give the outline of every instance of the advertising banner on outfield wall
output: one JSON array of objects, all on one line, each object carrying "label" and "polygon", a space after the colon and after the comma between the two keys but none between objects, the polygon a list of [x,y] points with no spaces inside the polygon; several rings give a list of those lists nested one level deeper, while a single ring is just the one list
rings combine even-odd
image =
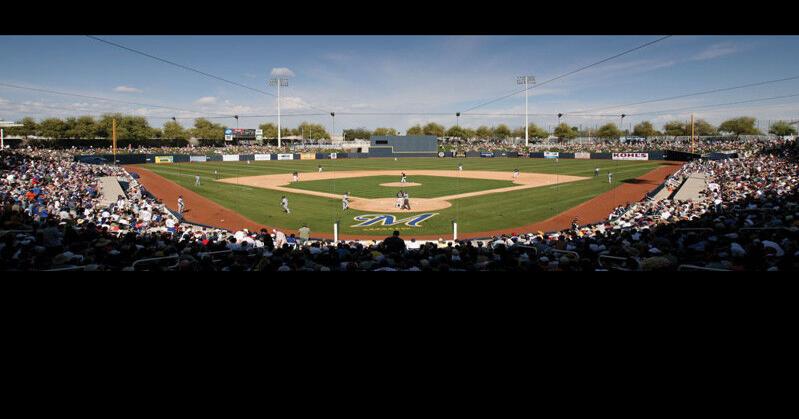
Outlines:
[{"label": "advertising banner on outfield wall", "polygon": [[189,159],[190,162],[205,162],[207,161],[207,157],[205,156],[190,156]]},{"label": "advertising banner on outfield wall", "polygon": [[455,152],[455,157],[466,157],[466,153],[461,151],[456,153]]},{"label": "advertising banner on outfield wall", "polygon": [[271,160],[271,155],[269,154],[255,154],[254,156],[254,160],[259,161]]},{"label": "advertising banner on outfield wall", "polygon": [[294,159],[294,155],[292,154],[278,154],[277,156],[277,160],[292,160]]},{"label": "advertising banner on outfield wall", "polygon": [[226,154],[221,157],[223,157],[222,160],[225,161],[239,161],[239,156],[238,154],[234,155],[228,155]]},{"label": "advertising banner on outfield wall", "polygon": [[545,158],[558,158],[559,156],[559,152],[543,152],[544,159]]},{"label": "advertising banner on outfield wall", "polygon": [[480,157],[485,157],[490,158],[494,157],[494,153],[492,152],[481,152],[480,155]]},{"label": "advertising banner on outfield wall", "polygon": [[333,152],[335,153],[330,153],[330,159],[337,159],[337,153]]},{"label": "advertising banner on outfield wall", "polygon": [[574,158],[577,159],[590,159],[591,157],[590,153],[586,152],[575,152],[574,154]]},{"label": "advertising banner on outfield wall", "polygon": [[650,154],[646,153],[612,153],[612,160],[648,160]]},{"label": "advertising banner on outfield wall", "polygon": [[314,153],[301,153],[300,158],[302,160],[315,160],[316,158],[316,154]]},{"label": "advertising banner on outfield wall", "polygon": [[155,163],[159,164],[162,163],[173,163],[173,156],[155,156]]}]

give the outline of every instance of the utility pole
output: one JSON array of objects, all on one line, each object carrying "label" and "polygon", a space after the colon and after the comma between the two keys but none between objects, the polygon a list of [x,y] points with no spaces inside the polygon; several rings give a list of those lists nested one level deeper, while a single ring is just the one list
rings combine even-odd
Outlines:
[{"label": "utility pole", "polygon": [[691,117],[691,152],[693,155],[694,151],[695,144],[694,135],[694,115],[692,112]]},{"label": "utility pole", "polygon": [[517,84],[525,86],[525,146],[527,147],[529,144],[529,140],[528,101],[528,92],[529,88],[528,85],[532,83],[533,85],[535,82],[535,77],[531,75],[524,76],[517,76]]},{"label": "utility pole", "polygon": [[278,121],[278,147],[281,147],[281,132],[280,99],[280,86],[287,87],[288,85],[288,78],[281,78],[277,77],[279,78],[274,78],[269,80],[269,86],[277,86],[277,99]]},{"label": "utility pole", "polygon": [[117,150],[117,146],[116,125],[116,118],[112,119],[112,146],[113,152],[114,164],[116,167],[117,161],[117,156],[116,158]]}]

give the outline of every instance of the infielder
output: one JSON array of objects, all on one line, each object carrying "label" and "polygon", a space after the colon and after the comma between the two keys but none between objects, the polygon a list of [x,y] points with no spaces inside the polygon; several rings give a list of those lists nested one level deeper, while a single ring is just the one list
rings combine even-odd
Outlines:
[{"label": "infielder", "polygon": [[519,177],[519,169],[517,169],[519,168],[515,169],[513,173],[513,177],[514,179]]},{"label": "infielder", "polygon": [[181,194],[181,196],[178,197],[178,202],[177,200],[178,206],[178,212],[181,218],[183,217],[183,214],[185,207],[184,201]]},{"label": "infielder", "polygon": [[320,174],[323,170],[321,165],[318,165],[318,171]]},{"label": "infielder", "polygon": [[293,173],[293,182],[298,182],[298,172],[296,171],[294,172]]},{"label": "infielder", "polygon": [[285,197],[287,196],[282,196],[281,201],[281,205],[282,209],[285,213],[290,214],[290,210],[288,206],[288,199]]},{"label": "infielder", "polygon": [[400,190],[397,194],[397,201],[395,206],[400,209],[403,203],[404,194],[402,190]]},{"label": "infielder", "polygon": [[407,182],[406,177],[406,175],[403,171],[401,175],[401,179],[400,181],[401,183],[405,183]]},{"label": "infielder", "polygon": [[463,170],[463,166],[462,163],[459,163],[458,167],[458,171],[462,171]]},{"label": "infielder", "polygon": [[348,210],[349,206],[349,192],[347,192],[343,195],[342,202],[342,209],[344,210]]},{"label": "infielder", "polygon": [[200,177],[199,175],[195,175],[195,186],[200,186]]},{"label": "infielder", "polygon": [[596,178],[599,174],[600,170],[597,166],[597,168],[595,168],[594,175]]}]

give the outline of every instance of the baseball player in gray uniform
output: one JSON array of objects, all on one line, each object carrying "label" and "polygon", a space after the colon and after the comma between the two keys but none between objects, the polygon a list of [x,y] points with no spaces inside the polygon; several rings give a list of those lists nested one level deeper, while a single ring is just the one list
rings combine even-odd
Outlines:
[{"label": "baseball player in gray uniform", "polygon": [[290,214],[290,210],[288,206],[288,199],[285,197],[287,196],[282,196],[281,201],[281,205],[282,209],[285,213]]},{"label": "baseball player in gray uniform", "polygon": [[349,206],[349,192],[347,192],[343,195],[342,202],[342,209],[344,210],[348,210]]}]

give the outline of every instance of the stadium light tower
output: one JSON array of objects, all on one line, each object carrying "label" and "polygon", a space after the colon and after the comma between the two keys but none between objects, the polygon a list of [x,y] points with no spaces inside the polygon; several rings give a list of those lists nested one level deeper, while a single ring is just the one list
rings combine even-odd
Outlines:
[{"label": "stadium light tower", "polygon": [[528,96],[529,84],[535,84],[535,77],[531,75],[527,75],[523,76],[517,76],[517,85],[525,85],[525,146],[527,147],[529,143],[529,133],[528,110]]},{"label": "stadium light tower", "polygon": [[282,78],[276,77],[278,78],[273,78],[269,80],[269,86],[277,86],[277,99],[278,121],[278,147],[281,147],[281,137],[280,102],[280,87],[288,87],[288,78]]},{"label": "stadium light tower", "polygon": [[4,121],[0,120],[0,149],[4,149],[5,148],[4,141],[4,128],[17,127],[21,127],[24,125],[8,121]]}]

